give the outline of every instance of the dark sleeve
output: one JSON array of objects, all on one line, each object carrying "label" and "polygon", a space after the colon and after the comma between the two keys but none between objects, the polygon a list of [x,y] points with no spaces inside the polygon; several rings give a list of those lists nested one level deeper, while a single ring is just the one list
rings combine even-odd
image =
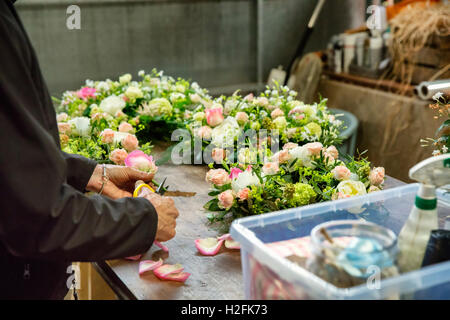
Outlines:
[{"label": "dark sleeve", "polygon": [[53,135],[45,125],[47,120],[55,117],[55,113],[47,115],[40,99],[41,95],[30,70],[30,57],[25,54],[26,46],[23,42],[11,16],[6,15],[0,2],[0,58],[0,187],[0,241],[13,255],[46,260],[91,261],[130,256],[147,251],[155,237],[157,225],[157,213],[146,199],[126,198],[116,201],[97,195],[88,197],[69,184],[68,164]]},{"label": "dark sleeve", "polygon": [[66,161],[68,170],[67,175],[67,183],[72,186],[76,189],[82,192],[85,191],[85,188],[97,164],[96,161],[89,159],[79,155],[70,154],[63,152],[63,155]]}]

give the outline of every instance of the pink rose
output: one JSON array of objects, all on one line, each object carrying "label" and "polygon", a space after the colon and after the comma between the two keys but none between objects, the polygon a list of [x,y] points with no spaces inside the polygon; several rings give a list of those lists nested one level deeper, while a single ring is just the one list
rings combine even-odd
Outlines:
[{"label": "pink rose", "polygon": [[288,115],[291,116],[295,114],[297,114],[298,115],[303,113],[303,111],[302,107],[298,106],[296,107],[295,107],[289,111]]},{"label": "pink rose", "polygon": [[309,151],[311,154],[315,156],[320,154],[321,149],[322,151],[323,145],[319,142],[315,142],[313,143],[308,143],[304,145]]},{"label": "pink rose", "polygon": [[206,140],[210,140],[211,138],[212,132],[212,128],[208,126],[203,126],[195,130],[194,131],[195,135],[200,138]]},{"label": "pink rose", "polygon": [[298,144],[297,143],[289,142],[287,143],[283,146],[283,150],[288,150],[298,147]]},{"label": "pink rose", "polygon": [[64,134],[70,134],[71,130],[71,125],[68,123],[57,123],[58,127],[59,133]]},{"label": "pink rose", "polygon": [[249,198],[250,190],[250,189],[246,187],[246,188],[241,189],[237,194],[237,198],[238,198],[242,201],[247,200]]},{"label": "pink rose", "polygon": [[306,117],[302,114],[298,114],[294,116],[294,119],[298,121],[299,121],[305,118]]},{"label": "pink rose", "polygon": [[128,155],[128,153],[123,149],[116,149],[112,151],[109,157],[109,159],[118,165],[124,165],[124,162]]},{"label": "pink rose", "polygon": [[343,166],[337,166],[330,172],[334,174],[334,178],[340,181],[344,180],[348,180],[350,178],[351,172],[347,167]]},{"label": "pink rose", "polygon": [[133,131],[133,129],[132,125],[126,122],[122,122],[119,126],[118,130],[120,131],[118,132],[124,132],[128,133],[132,131]]},{"label": "pink rose", "polygon": [[68,116],[67,113],[63,112],[57,115],[57,122],[64,122],[68,120]]},{"label": "pink rose", "polygon": [[[235,179],[237,178],[239,174],[243,172],[242,170],[236,167],[232,167],[234,168],[231,168],[229,178],[231,179]],[[251,169],[250,170],[251,172]]]},{"label": "pink rose", "polygon": [[369,175],[369,179],[371,184],[377,186],[381,185],[384,182],[385,170],[383,167],[377,167],[372,169]]},{"label": "pink rose", "polygon": [[262,170],[265,175],[272,175],[276,174],[279,170],[279,166],[277,162],[268,162],[263,165]]},{"label": "pink rose", "polygon": [[227,172],[223,169],[210,169],[206,175],[206,181],[213,184],[217,186],[222,186],[231,183],[231,181],[229,177]]},{"label": "pink rose", "polygon": [[137,149],[139,147],[139,143],[135,135],[129,134],[121,141],[123,147],[129,152],[130,152]]},{"label": "pink rose", "polygon": [[291,154],[290,156],[289,150],[285,149],[287,150],[282,150],[277,153],[271,157],[273,162],[284,163],[290,160],[291,158]]},{"label": "pink rose", "polygon": [[339,155],[339,153],[336,147],[335,146],[331,146],[326,149],[326,152],[330,155],[335,159],[337,159]]},{"label": "pink rose", "polygon": [[234,201],[234,197],[232,191],[233,190],[226,190],[218,195],[219,204],[218,202],[218,204],[220,208],[228,210],[229,209],[232,207]]},{"label": "pink rose", "polygon": [[106,129],[102,131],[100,135],[102,143],[108,144],[113,143],[114,139],[115,133],[113,130],[109,129]]},{"label": "pink rose", "polygon": [[253,93],[251,93],[249,94],[243,98],[244,101],[251,102],[253,101],[254,97]]},{"label": "pink rose", "polygon": [[248,123],[249,118],[248,114],[245,112],[237,112],[236,116],[235,117],[238,123],[242,125],[246,123],[247,121]]},{"label": "pink rose", "polygon": [[271,112],[271,118],[274,119],[278,117],[284,116],[284,112],[279,108],[277,108]]},{"label": "pink rose", "polygon": [[86,100],[86,99],[91,97],[94,98],[95,96],[96,89],[95,88],[87,87],[83,87],[76,93],[79,98]]},{"label": "pink rose", "polygon": [[334,164],[335,162],[335,158],[330,154],[329,154],[326,150],[323,154],[325,160],[327,164]]},{"label": "pink rose", "polygon": [[269,102],[269,100],[265,97],[259,97],[255,99],[254,103],[260,106],[264,107],[268,106]]},{"label": "pink rose", "polygon": [[129,154],[124,161],[124,162],[127,167],[131,167],[141,171],[144,171],[150,173],[156,173],[158,169],[156,165],[153,161],[153,157],[146,154],[142,151],[138,150],[135,150]]},{"label": "pink rose", "polygon": [[221,164],[222,162],[226,157],[226,152],[224,149],[218,148],[214,148],[212,151],[212,152],[211,156],[214,162],[218,164]]},{"label": "pink rose", "polygon": [[223,112],[222,108],[215,108],[213,109],[207,109],[205,110],[207,122],[211,127],[214,127],[222,123],[224,119],[223,114]]}]

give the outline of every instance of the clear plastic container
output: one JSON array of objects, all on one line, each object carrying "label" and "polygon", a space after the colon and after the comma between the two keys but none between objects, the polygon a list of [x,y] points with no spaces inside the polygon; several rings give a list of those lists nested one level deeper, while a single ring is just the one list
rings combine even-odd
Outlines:
[{"label": "clear plastic container", "polygon": [[[450,299],[450,261],[428,266],[418,270],[380,280],[375,285],[367,283],[349,288],[339,288],[324,280],[293,262],[281,256],[271,249],[270,245],[277,242],[309,236],[313,228],[322,223],[334,220],[354,220],[361,219],[386,227],[398,235],[412,208],[419,184],[410,184],[404,186],[373,193],[363,196],[312,205],[236,220],[231,227],[231,236],[241,244],[241,251],[245,289],[245,298],[250,299],[263,299],[268,297],[274,299]],[[438,201],[439,229],[444,227],[445,219],[450,213],[449,203]],[[270,290],[270,295],[261,296],[260,290]],[[271,279],[271,283],[260,283],[262,279]]]}]

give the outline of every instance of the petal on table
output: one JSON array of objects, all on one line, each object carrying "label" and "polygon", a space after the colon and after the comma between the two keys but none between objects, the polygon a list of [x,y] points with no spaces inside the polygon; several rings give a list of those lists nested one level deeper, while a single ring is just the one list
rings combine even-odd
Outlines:
[{"label": "petal on table", "polygon": [[142,255],[143,254],[129,257],[124,258],[127,260],[136,261],[141,259]]},{"label": "petal on table", "polygon": [[141,275],[149,271],[155,270],[157,268],[163,265],[163,260],[161,259],[157,260],[159,261],[147,260],[141,261],[139,264],[139,275]]},{"label": "petal on table", "polygon": [[225,247],[229,249],[235,249],[239,250],[240,248],[240,244],[236,241],[231,238],[226,240],[225,241]]},{"label": "petal on table", "polygon": [[222,240],[214,238],[208,238],[204,239],[199,239],[195,240],[195,244],[197,249],[200,253],[204,255],[211,256],[216,255],[219,251],[224,241],[222,238]]},{"label": "petal on table", "polygon": [[171,274],[174,274],[183,272],[184,268],[181,264],[170,265],[166,264],[167,265],[163,265],[153,270],[155,275],[159,277],[160,278],[164,278]]},{"label": "petal on table", "polygon": [[225,234],[219,237],[218,236],[218,240],[227,240],[232,239],[230,234],[228,233],[229,234]]},{"label": "petal on table", "polygon": [[191,274],[186,272],[182,272],[178,273],[174,273],[164,276],[159,275],[155,273],[155,275],[159,278],[163,280],[168,280],[173,281],[184,282],[188,279]]}]

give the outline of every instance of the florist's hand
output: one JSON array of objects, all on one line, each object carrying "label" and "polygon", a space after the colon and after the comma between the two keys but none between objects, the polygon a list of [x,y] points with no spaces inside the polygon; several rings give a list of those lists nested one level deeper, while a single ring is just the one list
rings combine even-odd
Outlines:
[{"label": "florist's hand", "polygon": [[[158,224],[157,229],[156,236],[155,240],[162,242],[168,241],[174,237],[176,233],[176,220],[179,215],[179,213],[174,203],[173,199],[169,197],[165,197],[155,193],[150,192],[147,188],[142,188],[137,196],[143,197],[150,201],[154,207],[158,215]],[[137,187],[144,182],[140,181],[136,182],[136,187]]]},{"label": "florist's hand", "polygon": [[[134,186],[137,180],[143,180],[144,182],[148,182],[152,180],[154,175],[128,167],[112,165],[106,165],[106,175],[108,178],[103,189],[102,194],[113,199],[117,199],[125,197],[131,197],[134,189]],[[97,165],[92,176],[91,177],[86,188],[88,191],[99,192],[103,183],[103,168],[101,165]]]}]

